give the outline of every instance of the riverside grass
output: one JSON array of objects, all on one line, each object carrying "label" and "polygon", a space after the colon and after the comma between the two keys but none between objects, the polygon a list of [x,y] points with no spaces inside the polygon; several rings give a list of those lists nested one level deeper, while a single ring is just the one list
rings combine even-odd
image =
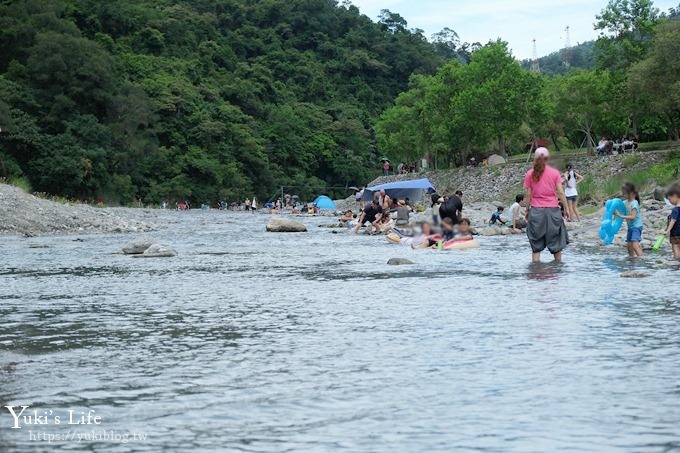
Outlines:
[{"label": "riverside grass", "polygon": [[[676,181],[680,178],[680,151],[673,151],[668,154],[666,161],[651,165],[647,168],[624,173],[604,179],[596,179],[589,175],[585,176],[584,180],[579,186],[579,195],[582,200],[588,202],[600,202],[612,196],[619,195],[623,182],[630,182],[636,186],[639,190],[647,190],[651,189],[655,186],[666,186]],[[626,167],[633,166],[639,162],[640,156],[632,155],[625,158],[624,163]],[[633,162],[634,157],[638,158]]]}]

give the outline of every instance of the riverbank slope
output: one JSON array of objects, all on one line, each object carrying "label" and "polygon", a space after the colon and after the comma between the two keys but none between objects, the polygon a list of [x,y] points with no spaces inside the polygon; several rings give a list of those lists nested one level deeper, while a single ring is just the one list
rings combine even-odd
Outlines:
[{"label": "riverbank slope", "polygon": [[153,231],[156,227],[152,220],[154,216],[150,210],[121,208],[96,208],[82,204],[60,203],[44,199],[28,194],[16,187],[0,183],[0,234],[31,236],[49,234],[135,232]]}]

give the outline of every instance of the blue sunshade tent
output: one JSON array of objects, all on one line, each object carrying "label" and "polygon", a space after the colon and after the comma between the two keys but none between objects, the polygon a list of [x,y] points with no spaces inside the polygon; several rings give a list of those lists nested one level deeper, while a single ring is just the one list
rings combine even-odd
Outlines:
[{"label": "blue sunshade tent", "polygon": [[399,181],[366,188],[362,197],[362,201],[371,201],[375,194],[381,190],[385,190],[386,194],[390,196],[393,199],[404,199],[408,198],[414,201],[419,201],[425,191],[435,191],[433,184],[426,178],[423,179]]},{"label": "blue sunshade tent", "polygon": [[314,200],[314,205],[320,209],[336,209],[336,206],[334,202],[327,196],[323,195],[318,197]]}]

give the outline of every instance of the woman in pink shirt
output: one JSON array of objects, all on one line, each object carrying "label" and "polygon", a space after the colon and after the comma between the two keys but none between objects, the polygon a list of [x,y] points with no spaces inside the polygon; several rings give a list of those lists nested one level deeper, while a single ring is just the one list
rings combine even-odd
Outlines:
[{"label": "woman in pink shirt", "polygon": [[[527,221],[527,235],[531,245],[533,253],[532,262],[540,262],[540,253],[547,248],[557,261],[561,261],[561,253],[568,243],[567,229],[564,223],[559,203],[566,207],[567,203],[562,184],[562,177],[559,171],[548,165],[549,151],[545,148],[539,148],[535,151],[533,168],[528,171],[524,181],[524,186],[527,191],[528,208]],[[564,213],[568,218],[569,212]]]}]

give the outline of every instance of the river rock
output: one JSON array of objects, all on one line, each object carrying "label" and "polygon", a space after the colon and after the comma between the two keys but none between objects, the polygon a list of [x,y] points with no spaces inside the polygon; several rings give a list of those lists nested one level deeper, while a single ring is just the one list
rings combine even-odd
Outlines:
[{"label": "river rock", "polygon": [[299,222],[287,219],[277,218],[273,218],[269,220],[266,226],[266,231],[271,232],[306,232],[307,230],[306,226]]},{"label": "river rock", "polygon": [[415,263],[407,259],[401,258],[392,258],[388,260],[387,264],[390,265],[394,266],[409,265],[414,265]]},{"label": "river rock", "polygon": [[123,246],[122,251],[125,254],[135,255],[144,253],[148,248],[155,244],[152,239],[146,238],[139,238],[129,242]]},{"label": "river rock", "polygon": [[666,190],[662,188],[658,187],[654,190],[653,196],[655,200],[659,201],[664,202],[666,197]]},{"label": "river rock", "polygon": [[479,230],[479,236],[495,236],[512,234],[512,230],[506,227],[494,226],[489,226]]},{"label": "river rock", "polygon": [[136,254],[132,256],[135,258],[147,258],[168,257],[172,257],[176,256],[176,252],[172,249],[168,247],[158,244],[152,244],[141,254]]},{"label": "river rock", "polygon": [[621,274],[622,279],[623,278],[643,278],[650,277],[650,274],[645,272],[639,271],[626,271]]}]

